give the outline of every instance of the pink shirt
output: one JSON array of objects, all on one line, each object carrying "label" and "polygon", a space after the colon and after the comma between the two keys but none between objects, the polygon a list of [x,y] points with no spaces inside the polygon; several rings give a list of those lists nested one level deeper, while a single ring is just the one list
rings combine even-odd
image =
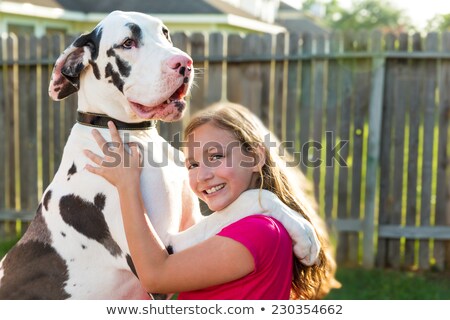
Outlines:
[{"label": "pink shirt", "polygon": [[261,215],[254,215],[242,219],[226,227],[219,232],[218,235],[233,239],[244,245],[250,252],[254,258],[255,270],[244,277],[231,282],[199,290],[180,293],[178,297],[179,300],[284,300],[289,299],[292,276],[293,255],[291,238],[281,223],[272,218]]}]

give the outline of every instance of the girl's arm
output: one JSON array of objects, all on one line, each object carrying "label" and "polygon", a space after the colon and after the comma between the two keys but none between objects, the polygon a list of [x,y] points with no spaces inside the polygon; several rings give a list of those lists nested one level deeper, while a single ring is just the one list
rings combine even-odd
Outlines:
[{"label": "girl's arm", "polygon": [[[120,153],[122,161],[119,165],[111,166],[112,160],[118,159],[106,156],[103,158],[89,151],[85,153],[98,167],[87,165],[86,169],[91,172],[100,175],[117,187],[119,193],[123,222],[130,253],[142,286],[149,292],[168,293],[200,289],[236,280],[248,274],[254,270],[254,258],[244,245],[226,237],[215,236],[193,247],[169,256],[162,242],[157,235],[145,211],[140,188],[140,157],[138,148],[134,146],[130,147],[131,153],[126,152],[121,139],[114,125],[110,121],[109,126],[116,153]],[[106,142],[97,130],[93,130],[93,135],[100,147],[104,146]],[[123,157],[129,157],[128,166],[123,166]]]}]

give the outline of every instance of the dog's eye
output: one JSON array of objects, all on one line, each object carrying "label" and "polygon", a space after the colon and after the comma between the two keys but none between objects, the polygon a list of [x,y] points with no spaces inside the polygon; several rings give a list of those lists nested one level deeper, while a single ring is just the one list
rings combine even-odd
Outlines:
[{"label": "dog's eye", "polygon": [[132,39],[127,39],[122,43],[122,47],[125,49],[131,49],[137,46],[136,45],[136,44],[134,40]]},{"label": "dog's eye", "polygon": [[169,42],[172,42],[170,38],[169,31],[167,28],[163,27],[162,28],[162,32],[163,34]]}]

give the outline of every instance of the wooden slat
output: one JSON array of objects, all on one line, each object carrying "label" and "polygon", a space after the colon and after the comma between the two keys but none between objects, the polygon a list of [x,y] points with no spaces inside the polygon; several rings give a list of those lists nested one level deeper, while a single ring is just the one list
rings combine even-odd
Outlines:
[{"label": "wooden slat", "polygon": [[[62,156],[62,132],[64,129],[62,120],[64,116],[64,109],[65,101],[63,100],[61,101],[51,101],[50,106],[50,115],[49,119],[51,122],[51,126],[50,139],[49,143],[51,144],[50,148],[50,182],[57,170]],[[50,37],[51,43],[51,54],[55,61],[59,55],[63,52],[64,48],[64,40],[61,35],[54,35]]]},{"label": "wooden slat", "polygon": [[205,91],[207,88],[207,82],[204,58],[205,56],[205,35],[202,33],[195,33],[190,37],[191,45],[191,49],[190,53],[194,61],[195,74],[194,81],[195,85],[191,90],[191,94],[190,98],[189,109],[183,121],[186,122],[191,114],[192,115],[196,112],[204,107]]},{"label": "wooden slat", "polygon": [[[433,157],[434,125],[434,120],[436,109],[435,92],[437,84],[436,81],[437,66],[436,61],[430,60],[425,63],[425,89],[426,93],[423,125],[424,129],[423,134],[423,157],[422,180],[421,184],[422,188],[421,200],[420,221],[420,226],[429,226],[431,217],[431,193]],[[427,270],[430,265],[430,242],[427,240],[420,240],[419,245],[419,268]],[[425,49],[432,52],[437,51],[438,45],[438,38],[436,33],[429,33],[427,36]]]},{"label": "wooden slat", "polygon": [[[370,93],[370,78],[371,60],[365,59],[354,60],[354,93],[353,118],[353,132],[351,133],[352,141],[352,159],[350,215],[353,219],[361,219],[361,194],[363,185],[362,180],[362,165],[365,158],[363,154],[365,130],[364,126],[368,108]],[[349,259],[352,264],[358,264],[359,256],[360,238],[358,233],[350,233],[349,238],[350,247],[349,254]],[[357,42],[355,42],[356,50],[363,52],[368,52],[368,36],[364,31],[356,36]]]},{"label": "wooden slat", "polygon": [[[389,220],[391,225],[400,225],[402,218],[403,175],[405,127],[405,118],[407,103],[408,105],[407,97],[404,93],[408,86],[405,82],[406,78],[405,69],[406,60],[392,60],[394,71],[394,91],[393,130],[392,142],[393,152],[393,159],[391,162],[393,166],[392,182],[392,209]],[[400,240],[393,239],[388,241],[388,255],[389,265],[394,268],[399,268],[401,263]],[[407,51],[408,47],[407,34],[400,34],[398,51]]]},{"label": "wooden slat", "polygon": [[[265,62],[261,63],[261,68],[260,66],[261,73],[260,73],[262,85],[261,86],[261,92],[260,111],[259,115],[264,124],[269,128],[270,127],[269,116],[270,104],[272,103],[271,99],[273,92],[271,87],[272,73],[273,75],[272,64],[272,60]],[[260,48],[260,54],[263,56],[270,56],[272,52],[273,42],[273,38],[271,34],[266,34],[261,37]]]},{"label": "wooden slat", "polygon": [[331,223],[333,229],[339,232],[361,232],[364,230],[365,226],[363,221],[359,219],[354,219],[350,218],[344,219],[338,219],[332,220]]},{"label": "wooden slat", "polygon": [[[326,168],[325,172],[324,195],[324,208],[325,220],[328,221],[332,220],[334,200],[334,193],[335,169],[338,164],[331,157],[331,150],[335,147],[337,142],[336,137],[338,100],[339,72],[339,65],[337,60],[330,60],[328,64],[327,95],[325,125],[326,137],[326,157],[325,162]],[[335,53],[339,52],[340,37],[338,33],[333,33],[330,38],[330,52]]]},{"label": "wooden slat", "polygon": [[[312,120],[313,124],[312,133],[312,140],[317,146],[311,149],[313,160],[312,167],[314,187],[314,193],[320,208],[323,204],[321,188],[321,169],[322,165],[321,162],[323,158],[324,151],[322,151],[322,139],[324,98],[325,82],[325,68],[326,64],[324,59],[316,59],[314,62],[313,94],[314,98],[312,108],[312,112],[313,116]],[[324,36],[318,36],[316,39],[316,49],[318,54],[321,54],[325,52],[325,40]]]},{"label": "wooden slat", "polygon": [[[285,126],[284,128],[286,113],[286,93],[287,86],[285,83],[286,72],[285,67],[287,67],[287,60],[275,62],[273,68],[274,73],[273,78],[274,83],[271,87],[273,97],[273,101],[271,101],[269,112],[269,126],[274,134],[282,141],[285,141]],[[284,33],[280,33],[274,38],[275,43],[274,44],[275,49],[274,54],[276,56],[282,56],[286,54],[286,36]]]},{"label": "wooden slat", "polygon": [[5,197],[7,202],[5,207],[15,208],[16,202],[15,200],[16,196],[16,190],[15,177],[16,173],[15,150],[14,144],[15,142],[15,132],[14,111],[15,95],[17,88],[17,82],[15,82],[14,67],[14,52],[17,52],[17,39],[15,36],[9,35],[6,41],[6,58],[10,65],[6,69],[5,93],[6,97],[5,104],[6,108],[5,119],[5,125],[6,141],[5,139],[6,147],[6,162],[7,162],[5,182],[6,182],[7,193]]},{"label": "wooden slat", "polygon": [[[380,192],[378,224],[389,224],[392,211],[392,187],[391,183],[392,177],[391,153],[392,145],[392,139],[393,113],[395,106],[394,80],[395,74],[395,70],[393,67],[394,62],[388,60],[386,62],[385,91],[383,105],[383,111],[380,156]],[[384,239],[379,239],[378,244],[376,261],[376,265],[380,267],[388,266],[388,242]],[[386,45],[385,50],[394,50],[396,40],[394,35],[388,34],[385,38]]]},{"label": "wooden slat", "polygon": [[[239,63],[227,62],[227,99],[232,102],[238,103],[242,103],[244,96],[248,96],[250,94],[243,88],[243,84],[254,79],[249,80],[247,77],[247,71],[249,67],[249,63]],[[244,54],[244,40],[242,36],[238,34],[232,34],[227,37],[228,42],[227,45],[228,50],[227,55],[227,60],[236,57],[242,56]],[[251,107],[244,104],[244,106]]]},{"label": "wooden slat", "polygon": [[[307,174],[309,170],[308,161],[308,149],[304,149],[310,138],[310,127],[311,111],[312,107],[311,103],[312,97],[312,81],[313,77],[312,72],[312,61],[308,59],[301,61],[301,69],[300,106],[299,110],[300,124],[300,143],[302,147],[302,159],[300,167],[305,174]],[[302,54],[307,55],[311,55],[313,46],[312,41],[312,36],[306,33],[302,35]]]},{"label": "wooden slat", "polygon": [[[218,62],[210,62],[207,70],[208,74],[208,89],[206,93],[206,103],[209,104],[220,101],[222,99],[223,89],[223,80],[222,75],[224,71],[223,68],[223,60]],[[209,47],[208,51],[210,56],[218,57],[225,60],[224,43],[224,35],[221,33],[213,33],[209,35]]]},{"label": "wooden slat", "polygon": [[[416,223],[416,218],[418,213],[417,206],[418,161],[419,130],[420,126],[420,112],[423,99],[421,94],[422,90],[421,80],[423,73],[423,61],[409,60],[409,85],[410,91],[409,95],[410,99],[409,114],[409,136],[408,151],[409,149],[407,172],[408,172],[406,202],[406,226],[414,226]],[[404,266],[411,269],[415,263],[415,240],[406,239],[405,244]],[[421,35],[417,33],[412,36],[412,51],[422,51]]]},{"label": "wooden slat", "polygon": [[[376,189],[378,168],[380,156],[380,146],[382,125],[383,113],[383,94],[385,78],[385,60],[382,58],[374,58],[372,62],[372,78],[368,120],[369,124],[366,173],[365,208],[364,212],[363,247],[363,266],[369,268],[374,266],[375,259],[374,250],[374,239],[376,196]],[[377,52],[381,51],[381,34],[378,32],[372,34],[372,48],[373,52]]]},{"label": "wooden slat", "polygon": [[[49,84],[53,67],[53,64],[42,64],[41,81],[41,97],[42,101],[41,106],[41,110],[38,111],[39,113],[38,119],[42,122],[38,123],[38,133],[40,133],[38,142],[41,153],[42,160],[41,161],[42,164],[38,171],[42,172],[40,178],[43,185],[38,188],[42,193],[50,183],[50,180],[53,175],[50,169],[50,159],[52,150],[51,147],[52,146],[50,132],[50,127],[53,127],[52,122],[52,118],[50,118],[50,112],[52,104],[51,100],[48,94],[48,84]],[[41,40],[41,59],[51,61],[55,61],[50,51],[50,39],[44,36]]]},{"label": "wooden slat", "polygon": [[[6,103],[7,95],[5,94],[6,84],[6,66],[4,63],[4,56],[3,52],[6,48],[5,47],[5,43],[4,37],[0,37],[0,59],[1,63],[0,68],[0,128],[5,128],[6,124],[5,122],[6,118],[6,108],[7,104]],[[6,130],[2,129],[0,132],[0,141],[4,142],[0,144],[0,209],[5,208],[6,202],[6,142]],[[0,222],[0,232],[3,226]]]},{"label": "wooden slat", "polygon": [[30,211],[24,210],[19,211],[8,209],[3,209],[1,210],[0,211],[0,222],[3,221],[7,221],[11,222],[17,220],[27,221],[31,221],[34,217],[35,216],[35,212],[34,211]]},{"label": "wooden slat", "polygon": [[[38,103],[37,90],[37,64],[27,69],[28,73],[27,77],[29,81],[27,99],[26,105],[21,107],[21,112],[23,112],[22,107],[27,111],[28,123],[24,133],[25,135],[24,140],[28,141],[27,149],[28,157],[27,164],[28,162],[28,175],[27,179],[28,181],[25,189],[28,202],[27,206],[20,206],[24,209],[31,210],[35,208],[38,202],[38,198],[37,181],[38,180],[37,173],[38,160],[37,145],[37,107]],[[29,54],[28,59],[33,60],[37,60],[37,53],[39,46],[38,39],[34,36],[29,37]]]},{"label": "wooden slat", "polygon": [[379,237],[397,239],[401,238],[414,239],[419,239],[425,241],[429,241],[429,239],[433,239],[450,240],[450,227],[446,226],[422,226],[416,227],[387,225],[379,226]]},{"label": "wooden slat", "polygon": [[[238,65],[235,67],[243,69],[243,78],[240,82],[242,88],[241,95],[242,99],[240,102],[251,110],[258,117],[262,118],[262,93],[264,82],[262,75],[262,71],[261,64],[257,62],[250,62],[243,65]],[[242,54],[246,56],[257,56],[259,52],[261,52],[263,44],[263,40],[260,35],[250,34],[243,39]],[[240,80],[236,79],[235,80],[234,86],[238,86]]]},{"label": "wooden slat", "polygon": [[[436,204],[435,225],[450,225],[450,206],[447,213],[447,196],[449,192],[449,178],[450,166],[449,143],[448,139],[449,133],[450,105],[450,93],[448,89],[450,86],[450,61],[441,61],[439,77],[439,110],[438,123],[439,129],[438,144],[438,148],[436,194]],[[445,269],[446,260],[450,258],[450,241],[435,241],[434,246],[434,257],[436,261],[436,266],[441,270]],[[450,33],[447,32],[442,35],[442,46],[444,52],[450,52]],[[450,265],[450,259],[446,262]],[[446,253],[449,252],[449,257]]]},{"label": "wooden slat", "polygon": [[[29,151],[30,138],[27,133],[30,126],[30,122],[33,122],[35,118],[33,115],[33,108],[30,108],[30,90],[31,80],[29,76],[30,72],[30,66],[19,66],[17,72],[19,84],[18,88],[18,99],[17,103],[18,107],[17,111],[18,115],[16,126],[18,126],[18,136],[17,138],[20,142],[18,151],[19,155],[18,160],[20,180],[20,208],[28,208],[28,199],[27,195],[28,191],[28,186],[34,182],[30,178],[30,166],[33,166],[34,157],[32,157]],[[28,36],[18,36],[18,59],[23,60],[28,60],[30,57],[29,50],[30,52],[30,42]]]},{"label": "wooden slat", "polygon": [[[341,65],[340,80],[341,85],[340,92],[340,106],[338,110],[339,123],[338,134],[341,141],[350,141],[350,134],[351,118],[353,99],[353,62],[350,60],[338,60],[340,67]],[[342,166],[338,168],[338,192],[337,215],[338,219],[350,218],[349,213],[349,207],[348,203],[349,197],[349,166]],[[349,237],[348,233],[339,232],[338,239],[336,259],[338,264],[348,263],[348,258],[350,245],[349,244]],[[348,34],[344,34],[342,45],[345,51],[350,50],[351,36]],[[341,156],[346,163],[349,164],[349,156],[350,144],[345,148],[341,151]]]},{"label": "wooden slat", "polygon": [[[295,158],[294,162],[299,163],[300,159],[300,155],[299,153],[301,149],[300,145],[299,134],[300,125],[298,106],[299,108],[300,87],[299,68],[300,64],[298,60],[288,62],[287,92],[287,99],[286,122],[286,150]],[[299,35],[295,33],[289,35],[289,54],[291,55],[298,54],[299,50]]]}]

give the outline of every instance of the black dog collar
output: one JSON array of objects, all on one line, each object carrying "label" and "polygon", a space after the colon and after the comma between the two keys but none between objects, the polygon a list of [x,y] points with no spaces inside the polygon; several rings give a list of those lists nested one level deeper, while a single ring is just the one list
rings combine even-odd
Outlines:
[{"label": "black dog collar", "polygon": [[156,120],[147,121],[136,123],[128,123],[117,120],[110,117],[104,114],[88,113],[77,111],[77,122],[81,124],[99,128],[108,128],[107,123],[111,120],[115,125],[118,130],[145,130],[156,126]]}]

